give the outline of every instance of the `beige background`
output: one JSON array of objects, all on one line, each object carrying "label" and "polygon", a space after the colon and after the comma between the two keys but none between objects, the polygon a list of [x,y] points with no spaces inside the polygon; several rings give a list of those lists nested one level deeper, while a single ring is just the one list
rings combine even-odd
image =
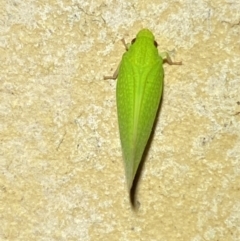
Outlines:
[{"label": "beige background", "polygon": [[[0,240],[74,240],[94,241],[99,240],[124,241],[141,240],[151,241],[240,241],[240,68],[240,4],[239,0],[205,1],[184,0],[180,1],[145,1],[111,0],[105,1],[65,0],[31,1],[13,0],[8,1],[0,0],[0,170]],[[138,185],[137,197],[140,207],[134,212],[129,203],[124,173],[118,130],[115,94],[116,80],[103,80],[103,75],[112,75],[125,51],[120,39],[130,42],[142,27],[152,29],[161,50],[170,50],[173,59],[183,61],[183,66],[165,66],[165,84],[163,101],[153,138]]]}]

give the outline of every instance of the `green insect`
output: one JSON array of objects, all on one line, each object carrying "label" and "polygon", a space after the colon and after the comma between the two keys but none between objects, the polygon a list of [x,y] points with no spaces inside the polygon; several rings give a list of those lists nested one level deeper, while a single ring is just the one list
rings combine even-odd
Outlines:
[{"label": "green insect", "polygon": [[157,48],[157,44],[151,31],[147,29],[141,29],[138,33],[135,39],[133,39],[131,45],[126,45],[122,39],[127,51],[128,52],[124,53],[120,64],[113,76],[107,76],[103,79],[114,79],[118,78],[117,83],[117,103],[118,119],[121,143],[125,165],[125,169],[128,189],[130,193],[134,179],[143,155],[147,143],[151,133],[162,94],[164,73],[163,66],[163,62],[165,61],[172,65],[181,65],[181,62],[172,62],[168,54],[166,52],[159,55]]}]

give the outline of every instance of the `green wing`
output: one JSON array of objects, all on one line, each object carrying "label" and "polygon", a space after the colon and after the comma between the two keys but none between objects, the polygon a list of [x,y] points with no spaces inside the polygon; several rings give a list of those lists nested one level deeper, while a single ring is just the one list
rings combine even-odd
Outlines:
[{"label": "green wing", "polygon": [[149,64],[139,66],[130,59],[129,52],[126,52],[123,56],[120,66],[117,84],[117,99],[118,119],[120,132],[120,136],[124,159],[127,182],[129,190],[131,189],[133,181],[142,157],[145,148],[152,130],[153,124],[155,119],[162,93],[163,79],[162,59],[159,57]]}]

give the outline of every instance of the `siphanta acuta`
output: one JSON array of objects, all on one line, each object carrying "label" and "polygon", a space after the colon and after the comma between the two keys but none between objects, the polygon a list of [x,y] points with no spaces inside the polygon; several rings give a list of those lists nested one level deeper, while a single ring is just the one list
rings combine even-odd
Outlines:
[{"label": "siphanta acuta", "polygon": [[117,78],[117,89],[116,93],[117,101],[118,120],[123,157],[125,164],[125,169],[127,184],[129,192],[131,191],[132,185],[147,143],[151,133],[162,94],[164,73],[163,66],[163,62],[165,61],[172,65],[181,65],[181,62],[172,62],[169,56],[166,52],[161,54],[158,53],[157,44],[151,31],[147,29],[141,29],[130,45],[126,45],[123,39],[123,42],[127,50],[123,55],[121,62],[117,70],[113,76],[107,76],[103,79]]}]

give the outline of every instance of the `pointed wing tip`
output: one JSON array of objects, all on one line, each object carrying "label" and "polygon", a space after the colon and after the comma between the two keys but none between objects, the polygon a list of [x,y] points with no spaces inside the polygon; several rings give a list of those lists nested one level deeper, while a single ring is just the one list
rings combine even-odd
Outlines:
[{"label": "pointed wing tip", "polygon": [[127,185],[128,191],[130,193],[131,193],[132,185],[132,183]]},{"label": "pointed wing tip", "polygon": [[128,177],[126,181],[127,183],[128,192],[130,193],[132,188],[133,183],[133,179],[131,176],[130,180]]}]

